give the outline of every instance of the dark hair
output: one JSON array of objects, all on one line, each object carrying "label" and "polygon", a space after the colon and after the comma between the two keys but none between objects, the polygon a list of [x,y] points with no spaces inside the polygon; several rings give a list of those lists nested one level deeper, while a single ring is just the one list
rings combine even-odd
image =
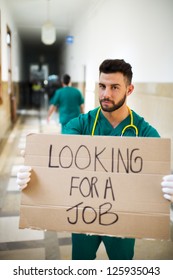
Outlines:
[{"label": "dark hair", "polygon": [[102,62],[99,68],[99,72],[106,73],[106,74],[111,73],[121,72],[126,78],[128,83],[131,84],[133,74],[132,72],[132,68],[130,64],[125,62],[123,59],[107,59]]},{"label": "dark hair", "polygon": [[71,77],[67,74],[66,73],[63,77],[63,82],[66,86],[67,85],[70,83]]}]

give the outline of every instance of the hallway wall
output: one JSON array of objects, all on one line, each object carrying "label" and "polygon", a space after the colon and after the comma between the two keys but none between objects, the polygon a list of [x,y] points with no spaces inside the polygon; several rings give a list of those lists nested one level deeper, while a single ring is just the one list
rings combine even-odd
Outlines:
[{"label": "hallway wall", "polygon": [[[2,85],[1,89],[2,100],[2,104],[0,104],[0,144],[4,141],[7,136],[7,131],[11,128],[12,122],[12,118],[16,116],[11,116],[11,105],[10,96],[8,92],[8,51],[6,39],[7,25],[10,29],[11,33],[11,48],[12,54],[11,52],[12,82],[12,88],[14,95],[15,100],[13,106],[17,107],[18,101],[18,90],[19,82],[22,78],[22,63],[21,58],[22,48],[20,39],[17,30],[10,14],[5,0],[0,0],[0,4],[1,20],[0,24],[1,28],[1,77]],[[15,110],[14,113],[15,115]]]},{"label": "hallway wall", "polygon": [[2,81],[1,92],[3,100],[3,102],[0,106],[0,139],[0,146],[2,142],[3,143],[6,137],[7,132],[11,125],[10,110],[10,101],[9,97],[7,93],[7,83],[3,82]]},{"label": "hallway wall", "polygon": [[13,81],[20,81],[22,78],[22,55],[21,57],[22,50],[22,46],[20,38],[17,29],[10,13],[7,5],[5,0],[0,0],[1,20],[1,41],[2,43],[1,48],[1,52],[2,72],[2,80],[4,81],[8,81],[8,68],[7,53],[6,32],[7,25],[8,25],[11,31],[12,39],[12,44],[11,42],[12,48],[12,77]]},{"label": "hallway wall", "polygon": [[[64,44],[62,51],[63,52],[62,61],[66,62],[64,67],[72,76],[73,80],[83,81],[83,71],[84,65],[86,70],[86,87],[94,84],[98,79],[98,67],[102,60],[109,58],[123,58],[127,61],[132,64],[134,75],[134,82],[147,83],[173,83],[172,69],[173,53],[173,40],[172,33],[173,19],[172,15],[173,5],[173,1],[169,0],[122,0],[124,1],[112,0],[107,1],[101,0],[95,2],[96,4],[88,8],[85,13],[79,16],[71,30],[71,35],[74,36],[74,43],[70,45]],[[93,106],[93,99],[90,104],[87,104],[87,110]],[[92,99],[95,98],[93,94]]]}]

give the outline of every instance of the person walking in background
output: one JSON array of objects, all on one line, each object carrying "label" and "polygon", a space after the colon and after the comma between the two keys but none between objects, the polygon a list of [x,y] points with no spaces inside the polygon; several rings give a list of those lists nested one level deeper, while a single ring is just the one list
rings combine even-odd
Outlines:
[{"label": "person walking in background", "polygon": [[61,131],[63,134],[64,128],[64,126],[72,119],[79,116],[79,114],[84,113],[84,99],[82,94],[78,89],[71,86],[71,77],[67,74],[66,73],[63,77],[62,84],[63,87],[57,90],[56,90],[54,95],[51,99],[50,102],[50,106],[48,112],[48,122],[52,113],[58,110],[59,114],[59,120],[61,124]]}]

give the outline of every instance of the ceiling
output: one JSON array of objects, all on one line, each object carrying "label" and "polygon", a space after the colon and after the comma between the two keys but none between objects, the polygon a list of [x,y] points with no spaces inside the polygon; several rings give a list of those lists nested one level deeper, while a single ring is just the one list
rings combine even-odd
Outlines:
[{"label": "ceiling", "polygon": [[98,2],[100,0],[5,0],[6,3],[11,14],[18,29],[20,37],[25,44],[30,44],[39,46],[41,43],[41,27],[44,22],[48,19],[55,25],[56,29],[57,37],[55,45],[59,44],[63,40],[64,40],[66,35],[73,35],[68,33],[70,28],[78,17],[88,9]]}]

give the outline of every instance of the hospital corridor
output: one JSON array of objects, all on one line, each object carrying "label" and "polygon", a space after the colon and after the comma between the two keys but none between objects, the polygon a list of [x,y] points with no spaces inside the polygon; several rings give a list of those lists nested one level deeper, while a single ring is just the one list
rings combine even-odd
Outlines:
[{"label": "hospital corridor", "polygon": [[[161,137],[170,139],[171,144],[170,159],[170,170],[173,175],[173,77],[172,73],[173,51],[173,40],[172,33],[173,19],[172,15],[173,7],[173,0],[123,0],[62,0],[0,0],[0,260],[72,260],[72,244],[71,233],[66,231],[57,232],[48,230],[26,229],[19,229],[21,198],[22,193],[16,183],[18,168],[24,164],[24,158],[21,153],[26,148],[26,138],[28,134],[39,133],[54,135],[61,135],[61,125],[59,111],[59,106],[48,122],[47,119],[48,111],[56,91],[64,87],[62,80],[63,75],[71,75],[71,85],[81,93],[81,105],[84,105],[84,113],[93,112],[99,105],[99,89],[105,87],[104,83],[99,83],[100,74],[99,66],[106,59],[119,60],[127,62],[132,66],[132,79],[133,85],[127,85],[126,89],[131,86],[131,92],[124,94],[123,98],[117,101],[118,106],[124,100],[131,110],[142,117],[158,131]],[[173,260],[173,240],[167,240],[136,238],[134,260]],[[96,260],[108,260],[108,256],[102,242],[97,253]],[[117,122],[111,129],[116,128],[121,122]],[[117,73],[122,77],[123,72],[115,71]],[[132,122],[133,116],[128,113],[132,118],[127,126]],[[116,86],[111,84],[111,90]],[[122,78],[124,85],[126,78]],[[114,98],[119,98],[118,93]],[[107,111],[106,115],[113,111]]]}]

